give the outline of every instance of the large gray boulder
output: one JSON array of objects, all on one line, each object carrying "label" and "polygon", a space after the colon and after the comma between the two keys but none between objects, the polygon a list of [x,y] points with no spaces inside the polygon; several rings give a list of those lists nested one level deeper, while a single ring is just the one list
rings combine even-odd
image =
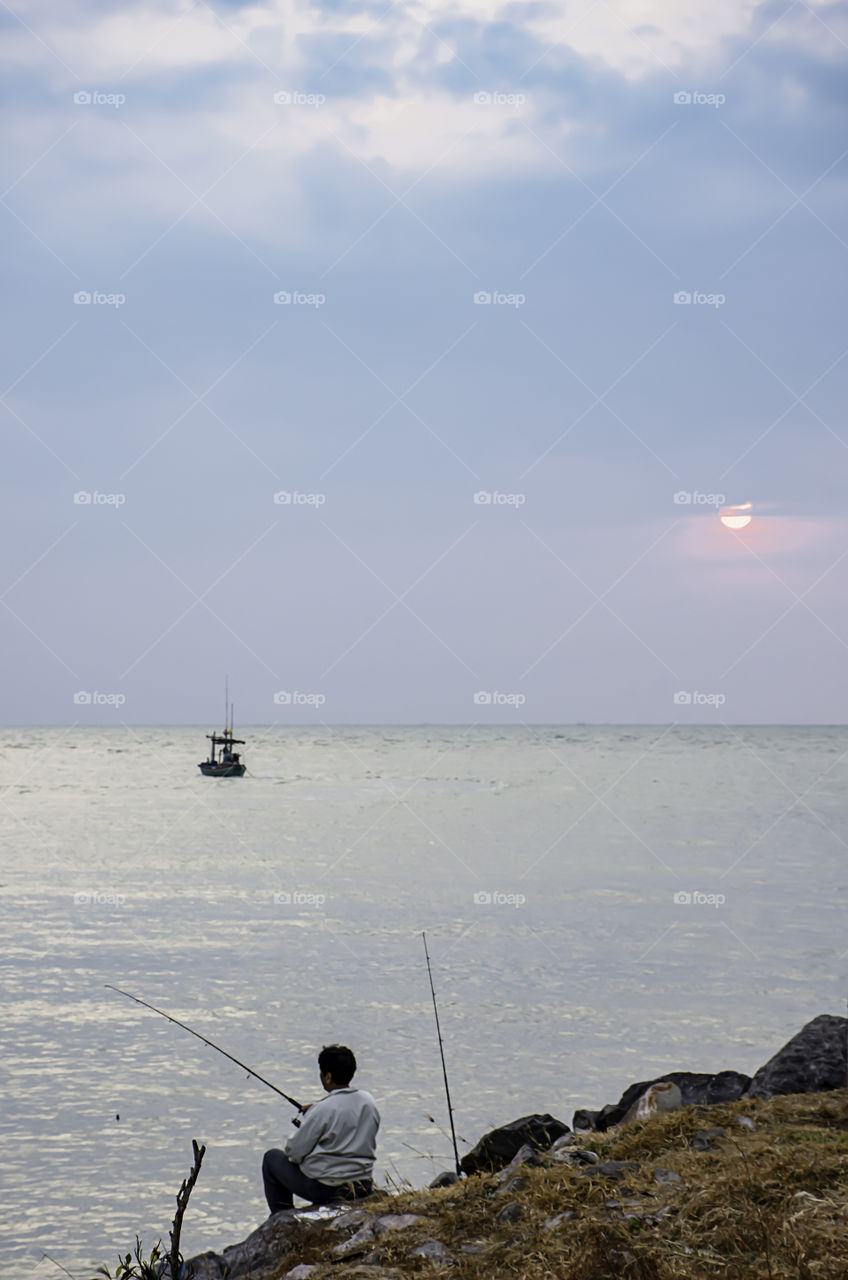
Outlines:
[{"label": "large gray boulder", "polygon": [[569,1126],[548,1114],[535,1114],[523,1117],[491,1131],[483,1136],[474,1148],[463,1157],[460,1163],[462,1171],[467,1174],[498,1171],[510,1163],[522,1146],[529,1143],[532,1147],[542,1150],[548,1150],[556,1139],[570,1132]]},{"label": "large gray boulder", "polygon": [[209,1252],[187,1260],[182,1271],[180,1280],[213,1280],[225,1276],[230,1280],[249,1276],[251,1280],[267,1280],[278,1275],[283,1262],[290,1251],[290,1238],[296,1211],[285,1210],[271,1216],[242,1242],[224,1249],[221,1255]]},{"label": "large gray boulder", "polygon": [[848,1073],[848,1018],[823,1013],[808,1023],[762,1067],[756,1072],[748,1092],[749,1096],[767,1098],[779,1095],[824,1091],[845,1087]]},{"label": "large gray boulder", "polygon": [[[209,1251],[185,1261],[180,1272],[180,1280],[222,1280],[221,1257],[212,1251]],[[161,1278],[170,1280],[171,1274],[170,1265],[168,1265],[159,1272]]]},{"label": "large gray boulder", "polygon": [[670,1072],[652,1081],[633,1084],[623,1093],[618,1105],[625,1111],[655,1083],[671,1082],[680,1088],[682,1106],[686,1107],[696,1105],[711,1105],[733,1101],[744,1095],[751,1083],[751,1076],[731,1070],[725,1070],[717,1073]]},{"label": "large gray boulder", "polygon": [[574,1130],[593,1130],[604,1131],[621,1122],[633,1104],[654,1084],[668,1082],[675,1084],[680,1090],[682,1106],[709,1105],[737,1100],[746,1093],[751,1083],[751,1077],[733,1070],[727,1070],[716,1073],[701,1073],[674,1071],[648,1081],[633,1083],[625,1090],[617,1104],[609,1104],[599,1111],[578,1110],[573,1116]]}]

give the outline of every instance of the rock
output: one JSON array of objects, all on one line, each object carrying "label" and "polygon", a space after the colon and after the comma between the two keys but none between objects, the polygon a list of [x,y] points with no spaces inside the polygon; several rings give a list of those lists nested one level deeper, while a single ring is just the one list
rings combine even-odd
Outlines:
[{"label": "rock", "polygon": [[550,1159],[556,1163],[570,1165],[574,1167],[582,1167],[599,1163],[599,1156],[594,1151],[578,1148],[561,1148],[551,1153]]},{"label": "rock", "polygon": [[448,1265],[454,1262],[453,1256],[444,1244],[437,1240],[426,1240],[411,1251],[411,1256],[424,1258],[442,1265]]},{"label": "rock", "polygon": [[[750,1077],[745,1074],[732,1070],[725,1070],[715,1073],[670,1072],[653,1082],[669,1081],[677,1085],[680,1090],[682,1106],[687,1107],[695,1105],[713,1105],[734,1101],[743,1095],[749,1087]],[[641,1087],[636,1086],[641,1094]]]},{"label": "rock", "polygon": [[497,1216],[497,1220],[501,1222],[508,1223],[517,1222],[525,1215],[522,1207],[518,1202],[513,1202],[503,1208]]},{"label": "rock", "polygon": [[769,1098],[778,1095],[824,1091],[845,1087],[848,1070],[848,1056],[846,1052],[846,1036],[848,1032],[848,1018],[825,1014],[817,1017],[808,1023],[763,1066],[756,1072],[748,1092],[751,1097]]},{"label": "rock", "polygon": [[[210,1251],[187,1260],[184,1264],[181,1273],[181,1280],[221,1280],[222,1274],[220,1256]],[[168,1264],[160,1275],[170,1276],[170,1266]]]},{"label": "rock", "polygon": [[565,1147],[573,1146],[579,1143],[580,1139],[577,1133],[571,1132],[560,1137],[553,1143],[550,1149],[550,1154],[558,1151]]},{"label": "rock", "polygon": [[717,1073],[670,1072],[651,1081],[640,1082],[630,1085],[625,1091],[617,1104],[609,1104],[597,1112],[582,1110],[575,1112],[573,1123],[575,1129],[605,1131],[623,1120],[630,1109],[652,1086],[667,1082],[676,1085],[680,1092],[682,1106],[705,1105],[734,1101],[745,1094],[751,1084],[751,1078],[739,1072],[727,1070]]},{"label": "rock", "polygon": [[526,1143],[538,1149],[547,1150],[557,1138],[570,1132],[567,1125],[548,1114],[535,1114],[523,1117],[484,1135],[473,1149],[464,1156],[460,1162],[463,1173],[495,1172],[508,1164]]},{"label": "rock", "polygon": [[665,1185],[685,1186],[684,1181],[680,1175],[673,1171],[668,1170],[657,1167],[654,1170],[654,1178],[657,1183]]},{"label": "rock", "polygon": [[546,1220],[544,1228],[552,1230],[556,1229],[564,1223],[571,1222],[577,1219],[578,1215],[576,1211],[571,1208]]},{"label": "rock", "polygon": [[[218,1260],[221,1274],[233,1280],[249,1274],[252,1280],[268,1280],[272,1276],[278,1275],[286,1256],[290,1251],[290,1235],[295,1219],[295,1211],[286,1210],[272,1215],[242,1242],[224,1249]],[[198,1280],[200,1276],[212,1277],[216,1274],[211,1269],[204,1272],[194,1270],[195,1258],[186,1264],[189,1269],[186,1274]]]},{"label": "rock", "polygon": [[460,1181],[459,1175],[451,1171],[445,1171],[436,1176],[429,1185],[430,1189],[453,1185]]},{"label": "rock", "polygon": [[[328,1224],[344,1216],[348,1211],[345,1203],[324,1205],[307,1205],[294,1211],[295,1222],[309,1224],[315,1224],[319,1223]],[[373,1193],[368,1197],[362,1197],[363,1201],[373,1202],[378,1193]]]},{"label": "rock", "polygon": [[722,1128],[714,1128],[697,1133],[690,1142],[690,1146],[694,1151],[702,1152],[711,1149],[714,1140],[720,1138],[726,1137],[726,1130]]},{"label": "rock", "polygon": [[285,1274],[284,1280],[308,1280],[308,1277],[318,1268],[314,1265],[308,1264],[300,1264]]},{"label": "rock", "polygon": [[519,1176],[511,1176],[499,1190],[497,1194],[502,1195],[507,1193],[512,1194],[521,1190],[524,1186],[525,1180]]},{"label": "rock", "polygon": [[387,1214],[377,1219],[373,1225],[374,1234],[379,1237],[390,1231],[403,1229],[425,1220],[421,1215],[413,1214]]},{"label": "rock", "polygon": [[662,1081],[651,1085],[633,1103],[621,1121],[621,1125],[630,1125],[647,1119],[654,1115],[668,1112],[682,1108],[682,1095],[679,1086],[671,1081]]},{"label": "rock", "polygon": [[522,1165],[541,1166],[543,1162],[539,1157],[534,1147],[527,1142],[517,1151],[515,1155],[509,1163],[508,1168],[516,1168]]},{"label": "rock", "polygon": [[601,1161],[585,1169],[583,1176],[602,1176],[617,1181],[622,1180],[630,1171],[638,1170],[639,1166],[637,1162],[629,1161],[607,1160]]},{"label": "rock", "polygon": [[341,1215],[328,1223],[328,1230],[337,1231],[363,1226],[361,1225],[372,1216],[365,1211],[360,1209],[351,1211]]},{"label": "rock", "polygon": [[599,1111],[594,1111],[583,1109],[575,1111],[572,1122],[574,1130],[579,1132],[596,1131],[605,1131],[609,1124],[616,1123],[617,1119],[611,1119],[613,1115],[625,1114],[616,1104],[608,1104]]},{"label": "rock", "polygon": [[366,1221],[352,1237],[333,1247],[332,1252],[335,1257],[344,1258],[365,1252],[372,1244],[375,1236],[374,1225],[371,1221]]}]

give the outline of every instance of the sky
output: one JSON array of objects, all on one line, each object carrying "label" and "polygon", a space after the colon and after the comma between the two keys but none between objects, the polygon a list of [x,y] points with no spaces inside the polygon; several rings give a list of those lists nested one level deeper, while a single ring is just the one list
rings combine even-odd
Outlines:
[{"label": "sky", "polygon": [[[848,12],[843,4],[685,0],[367,3],[19,0],[0,9],[6,126],[2,178],[4,527],[0,614],[5,724],[208,724],[219,714],[226,672],[240,723],[848,723],[848,428],[844,420],[848,366],[846,179],[848,175]],[[751,523],[737,532],[720,523],[721,507],[751,502]]]}]

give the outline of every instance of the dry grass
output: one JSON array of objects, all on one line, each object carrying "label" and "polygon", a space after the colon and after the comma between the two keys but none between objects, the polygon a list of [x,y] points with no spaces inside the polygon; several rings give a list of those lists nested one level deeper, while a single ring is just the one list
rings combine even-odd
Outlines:
[{"label": "dry grass", "polygon": [[[805,1280],[846,1280],[848,1271],[848,1089],[831,1093],[739,1102],[713,1108],[693,1108],[652,1119],[619,1134],[590,1135],[585,1143],[603,1159],[631,1160],[638,1165],[619,1182],[557,1164],[520,1170],[521,1187],[509,1192],[492,1176],[479,1175],[450,1188],[406,1193],[374,1207],[374,1212],[423,1213],[429,1221],[380,1240],[361,1275],[453,1277],[457,1280],[496,1280],[519,1276],[527,1280]],[[364,1259],[328,1262],[329,1247],[344,1237],[323,1227],[303,1230],[297,1255],[290,1255],[280,1269],[280,1277],[299,1262],[319,1263],[310,1280],[351,1279]],[[411,1248],[425,1239],[439,1239],[451,1250],[457,1265],[447,1267],[409,1256]],[[722,1126],[728,1134],[708,1151],[695,1153],[688,1144],[696,1132]],[[653,1176],[656,1166],[679,1174],[685,1186],[659,1184]],[[508,1224],[497,1216],[510,1203],[521,1207],[521,1218]],[[549,1219],[570,1209],[577,1216],[551,1228]],[[755,1120],[754,1132],[737,1123],[743,1114]]]}]

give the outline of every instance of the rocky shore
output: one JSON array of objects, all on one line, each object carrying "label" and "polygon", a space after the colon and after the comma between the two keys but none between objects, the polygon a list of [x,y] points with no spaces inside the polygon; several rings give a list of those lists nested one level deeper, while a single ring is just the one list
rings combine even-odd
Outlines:
[{"label": "rocky shore", "polygon": [[778,1280],[845,1280],[848,1260],[848,1019],[821,1014],[751,1077],[731,1070],[714,1074],[677,1072],[631,1085],[614,1105],[575,1112],[571,1126],[549,1114],[521,1118],[484,1136],[462,1161],[464,1179],[442,1174],[428,1190],[377,1194],[354,1207],[283,1212],[272,1216],[239,1244],[187,1260],[179,1280],[399,1280],[411,1276],[542,1280],[701,1279],[707,1276]]}]

